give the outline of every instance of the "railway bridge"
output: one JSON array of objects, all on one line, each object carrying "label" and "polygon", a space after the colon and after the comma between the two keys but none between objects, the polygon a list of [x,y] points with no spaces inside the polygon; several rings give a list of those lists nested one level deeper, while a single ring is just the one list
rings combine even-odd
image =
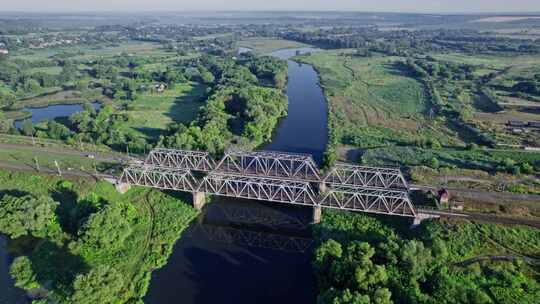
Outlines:
[{"label": "railway bridge", "polygon": [[321,208],[328,208],[415,218],[415,224],[426,216],[417,212],[408,195],[409,186],[398,168],[389,168],[360,166],[348,164],[337,164],[323,175],[311,155],[268,151],[251,152],[241,151],[228,151],[220,161],[214,160],[207,152],[165,149],[159,148],[151,151],[145,160],[129,165],[124,170],[116,187],[122,192],[127,191],[131,185],[142,186],[170,190],[192,192],[194,208],[200,209],[204,206],[206,194],[313,207],[313,222],[320,222]]}]

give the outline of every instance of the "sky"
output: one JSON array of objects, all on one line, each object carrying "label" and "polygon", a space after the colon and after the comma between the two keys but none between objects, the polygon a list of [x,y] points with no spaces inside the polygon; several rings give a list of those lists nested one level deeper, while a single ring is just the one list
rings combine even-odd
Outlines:
[{"label": "sky", "polygon": [[177,11],[210,10],[215,11],[230,10],[319,10],[397,12],[478,12],[540,12],[540,0],[150,0],[20,0],[0,0],[0,11],[30,11],[34,12],[55,11]]}]

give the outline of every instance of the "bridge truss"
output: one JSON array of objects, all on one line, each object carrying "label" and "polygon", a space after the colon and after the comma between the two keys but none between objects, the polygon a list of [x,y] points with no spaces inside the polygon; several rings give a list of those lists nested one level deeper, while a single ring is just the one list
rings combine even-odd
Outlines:
[{"label": "bridge truss", "polygon": [[145,161],[145,165],[150,165],[169,168],[181,168],[183,169],[207,172],[213,170],[215,166],[215,161],[210,157],[208,152],[190,151],[158,148],[151,151]]},{"label": "bridge truss", "polygon": [[286,153],[269,151],[253,152],[248,152],[232,151],[227,153],[217,165],[214,171],[232,173],[244,175],[251,175],[283,178],[316,181],[320,181],[320,176],[318,168],[311,155]]},{"label": "bridge truss", "polygon": [[240,198],[305,205],[316,205],[316,196],[308,182],[262,177],[246,176],[233,174],[213,173],[209,173],[203,180],[197,191],[216,195]]},{"label": "bridge truss", "polygon": [[336,184],[332,184],[320,199],[320,206],[330,208],[354,211],[360,211],[370,213],[374,213],[403,216],[416,217],[416,211],[412,204],[406,191],[393,190],[381,188],[365,188],[353,186]]},{"label": "bridge truss", "polygon": [[[417,216],[415,209],[408,196],[408,185],[400,170],[396,168],[381,168],[340,164],[331,169],[325,177],[321,177],[318,168],[310,155],[275,152],[246,152],[232,151],[227,153],[222,160],[217,163],[206,152],[186,151],[166,149],[154,149],[149,155],[143,165],[133,165],[125,169],[120,179],[121,183],[164,189],[204,193],[222,196],[337,209],[413,217]],[[192,176],[191,171],[208,172],[200,183]],[[317,194],[312,187],[312,183],[324,184]]]},{"label": "bridge truss", "polygon": [[348,164],[336,164],[324,178],[323,181],[329,183],[351,185],[364,187],[393,188],[407,189],[408,185],[401,171],[397,168],[384,168],[352,165]]},{"label": "bridge truss", "polygon": [[146,165],[135,165],[125,168],[119,182],[133,185],[143,186],[167,190],[189,191],[193,191],[197,189],[198,184],[197,182],[189,170],[159,167],[157,167]]}]

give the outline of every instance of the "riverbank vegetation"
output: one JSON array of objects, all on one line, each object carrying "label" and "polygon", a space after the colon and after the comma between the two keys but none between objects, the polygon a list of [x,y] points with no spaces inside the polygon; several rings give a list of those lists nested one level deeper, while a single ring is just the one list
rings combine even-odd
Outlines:
[{"label": "riverbank vegetation", "polygon": [[[508,132],[514,132],[513,138],[520,138],[527,145],[535,145],[538,133],[536,129],[523,129],[521,136],[508,128],[509,120],[520,118],[511,115],[520,111],[529,111],[529,120],[539,120],[540,116],[526,109],[500,112],[505,106],[497,101],[503,95],[502,90],[511,91],[516,82],[511,82],[503,87],[499,84],[507,77],[514,77],[515,70],[523,71],[527,65],[539,58],[531,55],[518,57],[505,65],[499,62],[503,58],[493,55],[481,57],[481,63],[475,63],[463,56],[390,55],[374,51],[350,50],[319,51],[307,56],[297,56],[298,60],[314,65],[320,74],[322,84],[329,103],[329,144],[325,158],[329,164],[348,155],[357,155],[356,159],[346,159],[364,164],[401,166],[417,184],[429,182],[420,175],[411,173],[427,167],[450,176],[456,176],[453,187],[468,187],[467,182],[474,179],[475,175],[487,173],[483,178],[493,185],[504,183],[504,187],[494,186],[490,190],[536,194],[540,189],[534,176],[540,172],[540,152],[510,149],[512,142],[504,141]],[[502,114],[507,120],[485,121]],[[535,72],[528,72],[522,81],[529,75],[533,80]],[[499,124],[498,129],[490,127],[494,124]]]},{"label": "riverbank vegetation", "polygon": [[66,179],[50,176],[0,171],[0,232],[11,238],[9,245],[16,257],[10,271],[17,287],[28,290],[36,299],[45,299],[57,303],[128,303],[142,301],[148,287],[151,272],[165,264],[174,244],[182,232],[198,213],[187,204],[184,196],[147,189],[136,188],[123,195],[117,193],[113,185],[106,182],[96,182],[86,179]]},{"label": "riverbank vegetation", "polygon": [[[255,147],[268,140],[279,119],[286,114],[287,100],[282,91],[285,87],[287,68],[286,63],[270,57],[257,57],[247,54],[236,57],[174,50],[174,48],[142,43],[140,50],[131,42],[125,44],[126,50],[118,54],[89,49],[67,56],[61,56],[64,49],[32,61],[15,56],[0,61],[0,66],[5,67],[0,74],[0,78],[3,88],[2,107],[6,120],[0,131],[17,134],[62,140],[73,144],[88,143],[107,146],[119,151],[143,153],[157,144],[180,148],[191,147],[199,149],[210,148],[214,154],[222,153],[226,146],[234,142],[247,147]],[[26,107],[41,106],[63,103],[85,103],[84,111],[73,115],[67,119],[58,118],[53,122],[47,122],[23,129],[16,130],[12,124],[13,120],[27,116],[20,110]],[[86,104],[97,99],[103,104],[98,112]],[[20,86],[22,78],[33,85]]]},{"label": "riverbank vegetation", "polygon": [[540,268],[539,230],[525,227],[508,227],[490,224],[479,224],[456,220],[429,221],[414,230],[408,230],[406,221],[386,220],[365,215],[339,212],[325,212],[321,226],[316,227],[315,235],[318,242],[314,257],[314,267],[319,289],[318,303],[494,303],[536,303],[540,295],[540,285],[537,280]]}]

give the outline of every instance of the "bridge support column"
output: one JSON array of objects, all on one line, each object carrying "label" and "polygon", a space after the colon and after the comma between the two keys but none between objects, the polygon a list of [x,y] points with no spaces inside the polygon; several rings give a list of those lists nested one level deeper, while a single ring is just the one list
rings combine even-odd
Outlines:
[{"label": "bridge support column", "polygon": [[202,210],[206,202],[205,193],[203,192],[193,192],[193,205],[196,210]]},{"label": "bridge support column", "polygon": [[315,224],[319,224],[321,222],[322,214],[322,208],[319,206],[314,206],[313,209],[313,216],[312,223]]},{"label": "bridge support column", "polygon": [[328,187],[327,186],[325,182],[321,182],[320,184],[319,182],[319,193],[323,193],[327,192]]},{"label": "bridge support column", "polygon": [[411,229],[417,228],[421,223],[424,219],[424,218],[417,216],[415,216],[413,222],[411,226]]},{"label": "bridge support column", "polygon": [[115,186],[117,191],[122,194],[124,194],[128,191],[130,190],[130,184],[126,183],[122,183],[118,182]]}]

